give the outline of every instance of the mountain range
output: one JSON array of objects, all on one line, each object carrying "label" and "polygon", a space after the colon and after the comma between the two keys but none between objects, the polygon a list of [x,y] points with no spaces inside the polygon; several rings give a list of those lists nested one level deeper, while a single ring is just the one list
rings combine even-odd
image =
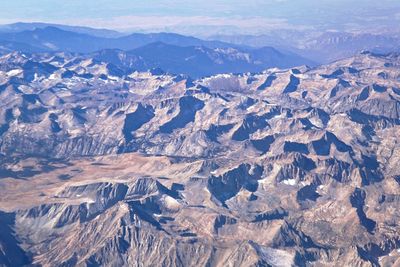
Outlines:
[{"label": "mountain range", "polygon": [[256,36],[246,35],[232,35],[234,36],[224,35],[211,36],[207,39],[224,41],[238,45],[243,45],[255,47],[272,46],[276,47],[283,51],[289,51],[310,59],[320,63],[326,63],[352,56],[363,51],[370,51],[378,53],[388,53],[396,51],[400,51],[400,36],[392,34],[364,33],[356,33],[332,31],[324,32],[283,30],[279,31],[274,31],[268,34]]},{"label": "mountain range", "polygon": [[192,37],[169,33],[145,34],[134,34],[114,38],[94,36],[84,33],[79,27],[76,33],[51,26],[31,29],[27,27],[18,27],[23,31],[10,31],[0,32],[0,51],[7,53],[11,51],[18,51],[28,53],[47,53],[62,52],[86,54],[97,53],[102,55],[102,60],[107,55],[116,59],[115,54],[124,55],[118,59],[118,66],[128,66],[139,71],[155,68],[160,68],[176,74],[187,74],[195,78],[219,73],[242,72],[258,72],[270,67],[279,67],[284,68],[302,65],[313,66],[317,63],[292,53],[283,53],[271,47],[254,48],[235,45],[218,41],[206,41]]},{"label": "mountain range", "polygon": [[122,71],[113,64],[93,57],[65,53],[28,55],[19,51],[0,57],[0,228],[0,266],[131,266],[139,263],[148,266],[319,266],[324,265],[359,266],[394,266],[399,263],[400,238],[399,233],[400,145],[397,139],[400,133],[400,58],[398,54],[381,55],[367,52],[343,60],[313,68],[304,66],[282,70],[274,68],[257,73],[222,74],[194,79],[184,75],[172,75],[156,69],[149,71]]},{"label": "mountain range", "polygon": [[106,29],[101,29],[79,26],[72,26],[59,24],[43,23],[28,23],[18,22],[11,24],[0,25],[0,32],[7,33],[14,33],[26,31],[32,31],[38,29],[43,29],[49,27],[54,27],[63,30],[77,33],[86,34],[98,37],[109,38],[114,38],[126,35],[117,31]]},{"label": "mountain range", "polygon": [[[264,68],[273,66],[280,67],[293,67],[299,65],[308,65],[313,66],[323,63],[327,63],[354,55],[363,51],[370,51],[378,53],[386,53],[400,50],[400,36],[395,34],[361,33],[355,33],[332,31],[322,32],[310,31],[281,30],[258,36],[246,35],[221,35],[209,36],[203,39],[172,33],[136,33],[130,34],[104,29],[96,29],[84,27],[42,23],[17,23],[0,26],[0,52],[6,53],[14,50],[26,52],[53,52],[57,51],[81,53],[89,53],[107,49],[116,49],[128,51],[154,43],[162,43],[179,47],[205,47],[211,49],[235,49],[241,52],[259,55],[263,51],[262,57],[270,57],[271,61],[267,64],[259,63]],[[278,51],[280,55],[285,57],[284,64],[280,64],[280,60],[273,61],[272,58],[279,58]],[[268,53],[262,50],[264,48],[269,49]],[[242,72],[252,70],[243,68]],[[260,61],[255,56],[254,61]],[[274,48],[274,53],[270,50]],[[258,71],[263,70],[258,67]]]},{"label": "mountain range", "polygon": [[[330,32],[322,34],[283,31],[275,35],[275,41],[253,36],[219,37],[206,40],[170,33],[142,34],[122,34],[114,31],[40,23],[30,24],[19,23],[0,27],[0,267],[29,266],[299,266],[400,266],[400,167],[400,56],[393,38]],[[386,48],[373,51],[357,51],[376,47],[379,42]]]}]

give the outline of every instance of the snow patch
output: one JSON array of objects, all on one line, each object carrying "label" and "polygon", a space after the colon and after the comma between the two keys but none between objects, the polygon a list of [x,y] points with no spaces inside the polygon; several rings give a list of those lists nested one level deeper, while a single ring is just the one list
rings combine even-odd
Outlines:
[{"label": "snow patch", "polygon": [[284,180],[283,182],[284,184],[293,186],[297,184],[296,180],[294,179],[290,179],[288,180]]},{"label": "snow patch", "polygon": [[162,200],[163,203],[166,208],[174,210],[177,209],[179,209],[180,205],[180,203],[175,199],[169,196],[164,196],[164,198]]},{"label": "snow patch", "polygon": [[59,48],[57,46],[52,43],[46,42],[44,43],[43,44],[43,45],[53,50],[57,50]]},{"label": "snow patch", "polygon": [[267,247],[261,246],[257,244],[253,244],[257,252],[262,259],[270,266],[278,267],[293,266],[295,254],[292,252],[284,251],[286,250],[275,249]]},{"label": "snow patch", "polygon": [[12,70],[11,70],[8,72],[7,73],[8,76],[15,76],[21,74],[23,71],[20,69],[14,69]]},{"label": "snow patch", "polygon": [[48,78],[48,80],[56,80],[57,79],[57,75],[53,73],[54,74],[51,74]]}]

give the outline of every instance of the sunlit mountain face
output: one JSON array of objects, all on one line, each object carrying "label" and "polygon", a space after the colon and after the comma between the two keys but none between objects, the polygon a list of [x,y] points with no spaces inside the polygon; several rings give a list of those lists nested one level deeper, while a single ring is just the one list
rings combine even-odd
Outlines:
[{"label": "sunlit mountain face", "polygon": [[400,266],[400,164],[400,48],[398,23],[400,10],[398,1],[302,1],[268,0],[202,2],[162,1],[145,2],[118,0],[112,1],[60,1],[57,7],[45,1],[14,0],[1,2],[0,51],[0,266],[339,266]]}]

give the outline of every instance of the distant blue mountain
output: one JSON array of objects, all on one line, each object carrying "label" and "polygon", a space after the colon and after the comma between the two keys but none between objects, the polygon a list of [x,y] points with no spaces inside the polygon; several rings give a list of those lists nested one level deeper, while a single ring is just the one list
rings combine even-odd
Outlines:
[{"label": "distant blue mountain", "polygon": [[19,32],[10,32],[0,33],[0,40],[4,42],[8,41],[12,42],[29,44],[34,50],[30,52],[53,51],[82,52],[83,53],[91,52],[105,48],[107,38],[96,37],[90,35],[61,30],[55,27],[48,27],[44,28],[39,28],[32,30],[27,30]]},{"label": "distant blue mountain", "polygon": [[127,72],[135,70],[142,71],[146,71],[150,69],[160,68],[164,71],[173,74],[186,74],[194,78],[223,73],[259,72],[271,67],[288,68],[301,65],[315,65],[315,63],[299,56],[291,54],[290,55],[284,54],[273,48],[267,47],[259,49],[248,50],[244,49],[241,50],[232,48],[210,48],[203,46],[191,46],[183,47],[167,44],[160,42],[156,42],[132,50],[126,51],[115,49],[107,49],[96,52],[89,55],[98,61],[107,62]]},{"label": "distant blue mountain", "polygon": [[9,41],[0,40],[0,54],[6,54],[15,51],[21,51],[30,53],[35,52],[46,52],[47,50],[48,49],[43,49],[39,47],[36,47],[26,43],[24,43]]},{"label": "distant blue mountain", "polygon": [[211,48],[244,47],[218,41],[205,41],[197,38],[171,33],[156,33],[146,34],[136,33],[125,36],[114,38],[108,38],[90,35],[85,33],[80,33],[61,29],[57,27],[49,26],[43,28],[42,27],[27,30],[11,32],[0,32],[0,40],[14,42],[25,43],[37,48],[37,50],[58,51],[62,51],[84,53],[92,52],[104,49],[112,49],[131,50],[155,42],[162,42],[173,45],[182,46],[206,46]]},{"label": "distant blue mountain", "polygon": [[86,34],[98,37],[110,38],[114,38],[124,36],[124,34],[120,32],[112,30],[106,29],[98,29],[87,27],[77,26],[63,25],[59,24],[43,23],[38,22],[36,23],[28,23],[19,22],[5,25],[0,25],[0,32],[13,32],[32,31],[36,29],[42,29],[48,27],[54,27],[58,28],[62,30],[78,33]]},{"label": "distant blue mountain", "polygon": [[64,30],[57,27],[49,26],[31,29],[34,25],[17,24],[9,27],[14,30],[0,32],[0,53],[7,53],[14,50],[28,53],[45,52],[51,53],[56,52],[66,52],[88,54],[100,61],[111,63],[121,69],[127,71],[138,70],[143,71],[156,68],[160,68],[167,72],[177,74],[187,74],[193,77],[199,77],[222,73],[258,72],[271,67],[288,68],[303,65],[315,65],[316,63],[293,53],[283,52],[271,47],[254,48],[243,46],[235,45],[219,41],[206,41],[193,37],[170,33],[159,33],[145,34],[137,33],[113,38],[94,36],[89,34]]},{"label": "distant blue mountain", "polygon": [[274,46],[279,47],[279,51],[290,51],[321,63],[326,63],[351,56],[355,55],[364,50],[373,51],[383,53],[395,52],[400,50],[400,36],[397,34],[392,34],[383,32],[374,34],[361,32],[357,33],[329,31],[324,33],[309,31],[280,30],[267,33],[268,34],[254,36],[250,35],[216,35],[208,38],[211,40],[217,40],[224,42],[233,43],[237,45],[244,45],[254,47]]}]

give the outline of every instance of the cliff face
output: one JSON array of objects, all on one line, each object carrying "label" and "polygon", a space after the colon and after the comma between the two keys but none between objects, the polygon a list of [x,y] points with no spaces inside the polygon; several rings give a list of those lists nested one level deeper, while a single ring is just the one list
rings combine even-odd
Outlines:
[{"label": "cliff face", "polygon": [[195,80],[182,76],[172,76],[159,73],[124,73],[105,63],[71,55],[25,55],[14,53],[0,58],[0,227],[0,265],[9,266],[36,265],[55,266],[310,266],[332,265],[349,266],[389,266],[398,264],[400,241],[399,231],[400,144],[397,139],[400,134],[400,59],[397,55],[383,56],[364,54],[313,69],[268,70],[258,74],[221,75]]}]

